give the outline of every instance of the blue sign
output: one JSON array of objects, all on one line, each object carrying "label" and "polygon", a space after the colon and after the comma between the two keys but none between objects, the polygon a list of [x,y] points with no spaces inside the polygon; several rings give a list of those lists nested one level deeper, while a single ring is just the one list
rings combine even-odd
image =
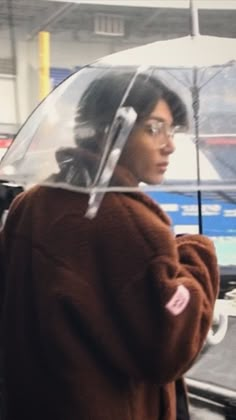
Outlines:
[{"label": "blue sign", "polygon": [[[209,236],[236,236],[236,205],[234,204],[226,203],[222,201],[218,201],[202,198],[202,220],[204,233]],[[159,192],[152,192],[148,194],[160,204],[163,209],[168,213],[172,220],[174,226],[198,227],[198,205],[196,196],[190,197],[182,194]]]},{"label": "blue sign", "polygon": [[[236,266],[236,205],[234,204],[226,203],[220,200],[206,199],[202,199],[202,213],[203,233],[213,239],[216,247],[219,264],[222,266]],[[152,192],[148,194],[154,201],[159,203],[161,207],[165,210],[172,220],[173,226],[175,233],[198,233],[198,205],[196,195],[191,197],[182,194],[159,192]]]}]

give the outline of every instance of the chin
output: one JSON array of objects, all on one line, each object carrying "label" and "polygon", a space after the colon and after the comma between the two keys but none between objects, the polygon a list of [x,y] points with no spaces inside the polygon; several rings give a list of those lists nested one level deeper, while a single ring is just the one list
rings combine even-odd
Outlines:
[{"label": "chin", "polygon": [[157,177],[152,177],[148,178],[143,181],[144,183],[151,186],[154,185],[152,186],[158,185],[163,183],[164,179],[164,177],[163,176],[159,176]]},{"label": "chin", "polygon": [[159,174],[160,175],[152,176],[151,178],[151,176],[147,178],[145,182],[147,183],[145,184],[151,185],[155,185],[162,184],[162,183],[164,180],[164,176]]}]

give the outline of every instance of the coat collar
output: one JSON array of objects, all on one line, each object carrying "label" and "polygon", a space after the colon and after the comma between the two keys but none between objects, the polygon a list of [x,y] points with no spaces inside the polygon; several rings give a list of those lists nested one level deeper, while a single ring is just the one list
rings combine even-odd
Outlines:
[{"label": "coat collar", "polygon": [[[87,181],[92,181],[98,169],[100,161],[99,155],[84,148],[66,148],[58,151],[57,156],[58,163],[61,170],[58,181],[70,182],[67,177],[74,177],[71,181],[75,184],[80,182],[82,186],[86,186]],[[121,192],[137,201],[141,202],[166,223],[166,224],[171,225],[171,220],[169,217],[156,202],[143,192],[137,190],[132,192]],[[111,179],[110,186],[129,187],[133,187],[138,189],[137,181],[131,172],[126,168],[118,164]]]}]

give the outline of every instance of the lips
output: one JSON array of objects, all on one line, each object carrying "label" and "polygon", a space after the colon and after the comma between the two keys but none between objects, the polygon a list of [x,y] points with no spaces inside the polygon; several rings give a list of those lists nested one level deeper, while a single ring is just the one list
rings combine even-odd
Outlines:
[{"label": "lips", "polygon": [[157,167],[163,169],[167,169],[169,163],[168,162],[165,162],[157,164]]},{"label": "lips", "polygon": [[157,164],[157,170],[159,174],[163,174],[167,171],[168,165],[168,163],[159,163],[161,164]]}]

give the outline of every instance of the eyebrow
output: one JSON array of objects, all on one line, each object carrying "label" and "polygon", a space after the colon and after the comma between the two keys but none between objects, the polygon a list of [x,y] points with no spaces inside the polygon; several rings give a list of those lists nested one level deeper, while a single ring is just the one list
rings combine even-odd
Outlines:
[{"label": "eyebrow", "polygon": [[[156,116],[149,116],[151,117],[147,118],[147,121],[152,120],[159,122],[167,123],[167,122],[164,118]],[[174,124],[174,120],[170,125],[173,126]]]}]

